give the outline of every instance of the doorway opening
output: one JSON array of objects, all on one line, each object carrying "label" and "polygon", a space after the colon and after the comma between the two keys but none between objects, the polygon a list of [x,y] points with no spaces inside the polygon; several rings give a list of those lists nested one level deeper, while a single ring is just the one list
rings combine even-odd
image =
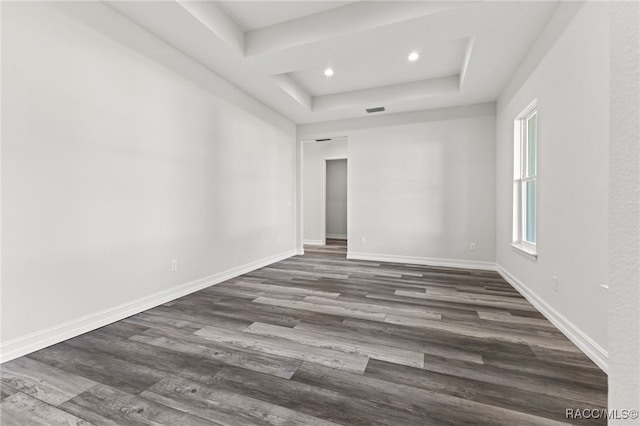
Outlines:
[{"label": "doorway opening", "polygon": [[348,186],[347,178],[348,170],[347,163],[348,153],[347,136],[337,136],[328,138],[302,140],[299,160],[300,168],[299,180],[300,184],[300,235],[303,248],[302,252],[332,253],[339,254],[346,257],[348,228],[347,200]]},{"label": "doorway opening", "polygon": [[347,245],[347,185],[348,167],[347,159],[325,159],[325,200],[324,204],[325,212],[325,245],[337,248],[341,248],[346,251]]}]

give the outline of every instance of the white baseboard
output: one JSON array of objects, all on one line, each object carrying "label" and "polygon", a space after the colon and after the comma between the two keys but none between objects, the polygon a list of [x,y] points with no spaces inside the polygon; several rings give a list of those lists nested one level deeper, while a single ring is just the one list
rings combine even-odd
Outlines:
[{"label": "white baseboard", "polygon": [[339,239],[346,240],[347,238],[347,234],[328,234],[327,233],[326,238],[335,239]]},{"label": "white baseboard", "polygon": [[283,253],[258,260],[206,277],[120,305],[39,331],[4,342],[0,346],[0,363],[8,361],[96,329],[184,296],[194,292],[293,256],[297,254],[296,250],[291,250]]},{"label": "white baseboard", "polygon": [[526,285],[515,277],[500,265],[497,265],[497,272],[510,284],[553,324],[570,340],[579,348],[595,363],[606,373],[608,368],[608,352],[593,340],[568,319],[551,306]]},{"label": "white baseboard", "polygon": [[450,259],[417,257],[409,256],[402,256],[381,254],[354,252],[347,252],[347,259],[400,263],[413,264],[431,266],[485,270],[496,271],[495,263],[478,261]]},{"label": "white baseboard", "polygon": [[304,248],[297,248],[296,251],[296,255],[304,255]]},{"label": "white baseboard", "polygon": [[303,243],[305,245],[325,245],[325,240],[304,240]]}]

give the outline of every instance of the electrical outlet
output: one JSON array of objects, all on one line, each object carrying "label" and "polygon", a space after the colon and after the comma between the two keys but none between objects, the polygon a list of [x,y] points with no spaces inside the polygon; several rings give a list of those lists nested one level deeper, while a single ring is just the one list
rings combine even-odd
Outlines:
[{"label": "electrical outlet", "polygon": [[554,292],[558,292],[559,290],[559,280],[557,276],[553,276],[552,278],[553,282],[552,284],[552,288]]},{"label": "electrical outlet", "polygon": [[172,259],[171,262],[170,270],[173,272],[177,271],[178,269],[178,260],[176,259]]},{"label": "electrical outlet", "polygon": [[366,243],[366,237],[361,237],[360,239],[360,243],[361,245],[365,245]]},{"label": "electrical outlet", "polygon": [[477,247],[476,242],[471,242],[469,248],[470,251],[476,251],[477,249]]}]

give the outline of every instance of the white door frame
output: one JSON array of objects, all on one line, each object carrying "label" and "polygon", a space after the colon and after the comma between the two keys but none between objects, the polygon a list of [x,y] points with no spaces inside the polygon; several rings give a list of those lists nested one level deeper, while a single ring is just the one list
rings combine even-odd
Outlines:
[{"label": "white door frame", "polygon": [[[321,217],[322,230],[321,235],[323,235],[324,245],[326,245],[327,238],[326,235],[326,211],[327,207],[326,200],[326,193],[327,175],[326,177],[327,163],[328,161],[339,160],[347,160],[347,212],[348,213],[348,205],[349,201],[348,192],[348,157],[329,157],[324,159],[324,165],[322,173],[322,205],[320,217]],[[349,222],[347,213],[347,235],[348,235]],[[348,239],[347,242],[348,245]]]}]

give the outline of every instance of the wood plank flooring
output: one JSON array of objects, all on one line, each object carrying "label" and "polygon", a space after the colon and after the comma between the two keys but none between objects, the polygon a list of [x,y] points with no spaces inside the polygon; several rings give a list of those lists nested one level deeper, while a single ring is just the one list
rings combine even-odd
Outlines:
[{"label": "wood plank flooring", "polygon": [[601,420],[565,420],[566,408],[607,408],[607,377],[597,367],[495,272],[346,260],[344,242],[328,241],[328,246],[306,247],[306,254],[279,262],[7,363],[1,365],[0,420],[1,425],[285,425],[510,425],[607,424]]}]

